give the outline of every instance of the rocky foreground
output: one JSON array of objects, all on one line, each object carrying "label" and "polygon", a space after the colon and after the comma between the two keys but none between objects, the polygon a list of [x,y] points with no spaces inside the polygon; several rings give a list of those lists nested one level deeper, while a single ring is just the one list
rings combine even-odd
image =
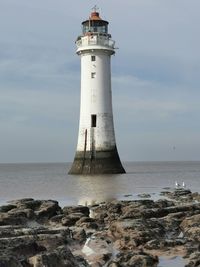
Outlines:
[{"label": "rocky foreground", "polygon": [[9,204],[0,207],[0,267],[86,267],[90,266],[95,267],[105,266],[108,267],[127,267],[131,266],[140,267],[150,266],[149,267],[157,266],[160,255],[177,256],[175,255],[183,256],[186,260],[186,267],[200,266],[200,195],[197,193],[192,193],[188,190],[179,189],[172,191],[165,191],[161,193],[166,197],[156,201],[145,199],[129,201],[115,201],[107,203],[103,203],[89,207],[81,206],[72,206],[61,208],[56,201],[50,200],[45,200],[23,199],[9,202]]}]

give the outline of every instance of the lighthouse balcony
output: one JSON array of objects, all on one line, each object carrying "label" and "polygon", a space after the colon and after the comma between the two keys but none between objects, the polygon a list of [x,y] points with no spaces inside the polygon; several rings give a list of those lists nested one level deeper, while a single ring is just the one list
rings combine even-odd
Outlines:
[{"label": "lighthouse balcony", "polygon": [[115,50],[115,41],[114,41],[106,36],[98,35],[86,35],[88,36],[83,36],[79,37],[77,41],[76,42],[77,48],[79,49],[90,46],[101,46],[106,47],[113,50],[114,48]]}]

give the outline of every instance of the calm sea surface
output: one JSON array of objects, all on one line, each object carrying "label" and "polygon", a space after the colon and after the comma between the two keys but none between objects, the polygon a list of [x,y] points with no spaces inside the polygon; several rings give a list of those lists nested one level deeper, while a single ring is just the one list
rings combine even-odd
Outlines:
[{"label": "calm sea surface", "polygon": [[200,191],[200,162],[128,162],[123,165],[128,173],[121,175],[80,176],[76,176],[68,175],[70,164],[65,163],[25,164],[0,164],[0,204],[4,203],[9,200],[30,197],[38,199],[54,199],[59,201],[60,205],[83,204],[88,204],[107,200],[120,199],[130,199],[137,198],[138,193],[151,193],[155,198],[164,187],[174,187],[175,180],[182,184],[183,180],[192,191]]}]

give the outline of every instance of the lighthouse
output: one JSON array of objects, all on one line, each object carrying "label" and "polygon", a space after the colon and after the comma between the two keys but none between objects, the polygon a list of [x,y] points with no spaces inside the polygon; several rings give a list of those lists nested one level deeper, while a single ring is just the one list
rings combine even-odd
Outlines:
[{"label": "lighthouse", "polygon": [[115,42],[111,38],[111,34],[108,33],[108,21],[102,19],[97,11],[96,7],[95,7],[89,18],[82,22],[82,34],[77,38],[76,43],[77,49],[76,53],[80,56],[81,62],[81,86],[80,109],[80,114],[78,140],[77,148],[74,161],[69,172],[71,174],[104,174],[125,173],[118,154],[115,137],[114,129],[112,103],[111,78],[111,56],[115,54]]}]

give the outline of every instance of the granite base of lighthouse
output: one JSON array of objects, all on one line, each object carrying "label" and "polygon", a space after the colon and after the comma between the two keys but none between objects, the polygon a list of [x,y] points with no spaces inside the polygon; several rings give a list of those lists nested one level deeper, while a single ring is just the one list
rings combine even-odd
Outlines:
[{"label": "granite base of lighthouse", "polygon": [[91,151],[77,151],[71,168],[69,172],[69,174],[75,174],[73,175],[80,174],[120,174],[125,173],[125,170],[122,165],[118,154],[117,148],[112,149],[114,150],[100,151],[95,151],[95,153],[91,153]]}]

